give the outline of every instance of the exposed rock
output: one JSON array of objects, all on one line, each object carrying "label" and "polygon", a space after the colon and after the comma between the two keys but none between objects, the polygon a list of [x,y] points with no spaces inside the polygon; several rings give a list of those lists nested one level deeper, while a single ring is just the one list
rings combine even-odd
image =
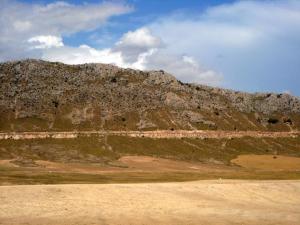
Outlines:
[{"label": "exposed rock", "polygon": [[204,119],[202,115],[198,113],[192,112],[194,111],[190,111],[184,110],[186,111],[183,111],[182,115],[190,121],[188,122],[197,123],[202,122]]},{"label": "exposed rock", "polygon": [[180,97],[176,94],[172,92],[168,92],[165,96],[166,96],[165,99],[164,103],[168,106],[172,108],[183,109],[188,108],[188,104],[184,99]]},{"label": "exposed rock", "polygon": [[[52,63],[39,60],[26,60],[22,61],[10,62],[0,64],[0,131],[13,130],[19,131],[34,130],[112,129],[116,130],[161,129],[203,129],[203,125],[208,126],[204,129],[230,129],[243,130],[261,128],[268,129],[268,124],[272,124],[272,129],[277,126],[287,130],[291,128],[296,129],[300,128],[300,100],[296,97],[287,94],[261,93],[252,94],[201,85],[181,83],[173,76],[163,71],[141,71],[129,69],[123,69],[112,65],[98,64],[68,65],[60,63]],[[278,123],[268,123],[269,118],[278,118]],[[142,115],[147,111],[147,117]],[[291,122],[283,118],[290,118]]]}]

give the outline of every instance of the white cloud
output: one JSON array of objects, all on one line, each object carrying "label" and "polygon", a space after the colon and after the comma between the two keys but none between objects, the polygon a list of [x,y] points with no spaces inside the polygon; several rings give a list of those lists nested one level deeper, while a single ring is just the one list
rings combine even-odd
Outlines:
[{"label": "white cloud", "polygon": [[134,31],[130,31],[126,33],[121,37],[120,41],[117,42],[114,48],[114,51],[120,51],[125,61],[130,62],[128,63],[133,63],[137,61],[141,54],[145,54],[146,52],[151,51],[162,46],[162,42],[160,38],[152,35],[149,29],[148,29],[144,27]]},{"label": "white cloud", "polygon": [[[28,42],[24,41],[33,37],[52,36],[60,37],[76,33],[82,31],[87,31],[95,29],[104,25],[107,20],[113,16],[124,14],[132,11],[132,7],[125,4],[109,2],[103,2],[92,4],[85,3],[80,5],[71,4],[61,1],[56,2],[49,4],[35,4],[24,3],[14,0],[0,0],[1,4],[0,11],[0,61],[19,58],[36,56],[39,53],[32,51],[28,53]],[[39,48],[49,47],[47,44],[45,45],[40,45]],[[49,42],[43,39],[42,41],[44,44]]]},{"label": "white cloud", "polygon": [[168,43],[172,41],[177,44],[171,46],[174,48],[180,48],[180,50],[191,50],[198,51],[202,49],[228,48],[239,49],[244,47],[249,48],[255,46],[258,42],[267,41],[285,36],[293,35],[300,32],[300,1],[292,0],[276,0],[272,1],[237,1],[234,3],[220,5],[208,8],[204,13],[191,15],[181,14],[176,14],[162,18],[148,25],[154,33],[160,37],[164,37],[164,41]]},{"label": "white cloud", "polygon": [[36,36],[29,39],[28,42],[34,44],[33,48],[40,49],[50,48],[55,47],[60,47],[64,46],[63,42],[61,37],[58,37],[49,35],[47,36]]},{"label": "white cloud", "polygon": [[173,74],[182,81],[194,82],[212,85],[219,85],[222,79],[222,75],[212,70],[208,70],[200,66],[200,65],[195,59],[190,56],[185,55],[183,56],[171,54],[165,51],[165,45],[163,45],[161,39],[153,35],[149,29],[145,28],[141,28],[136,30],[125,33],[115,45],[111,48],[98,50],[86,45],[81,46],[77,48],[71,47],[54,48],[44,49],[42,58],[46,60],[55,61],[59,61],[70,64],[76,64],[96,62],[114,64],[121,67],[138,69],[143,70],[154,70],[163,69]]},{"label": "white cloud", "polygon": [[45,34],[54,35],[65,35],[75,33],[84,30],[91,30],[96,28],[108,20],[107,19],[113,16],[120,15],[132,11],[132,8],[126,5],[106,2],[94,4],[89,4],[75,5],[64,2],[57,2],[45,5],[20,3],[16,1],[4,1],[1,6],[0,12],[2,16],[0,20],[3,27],[0,29],[7,32],[12,32],[12,27],[17,28],[22,24],[30,25],[29,29],[32,36],[32,32],[41,35]]},{"label": "white cloud", "polygon": [[126,67],[127,66],[124,62],[120,52],[112,52],[111,49],[106,49],[98,50],[93,48],[86,45],[82,45],[78,47],[79,48],[66,46],[59,48],[44,49],[42,58],[46,60],[53,61],[58,61],[63,62],[69,64],[95,63],[97,62],[101,63],[114,64],[118,66]]},{"label": "white cloud", "polygon": [[166,50],[160,50],[145,59],[144,66],[147,69],[163,69],[172,74],[182,81],[187,82],[191,82],[198,83],[215,86],[220,85],[222,82],[223,78],[222,74],[215,71],[207,69],[199,64],[195,59],[191,57],[186,55],[182,56],[177,55],[168,53]]},{"label": "white cloud", "polygon": [[[211,7],[201,13],[195,14],[178,13],[162,17],[136,30],[127,32],[114,44],[103,49],[96,49],[86,45],[77,47],[63,46],[63,40],[58,38],[82,31],[88,31],[103,25],[110,17],[129,12],[133,9],[125,4],[107,3],[74,5],[64,2],[58,2],[46,5],[36,4],[27,4],[14,1],[2,0],[0,11],[0,61],[11,58],[34,57],[39,57],[53,61],[60,61],[71,64],[90,62],[112,63],[122,67],[128,67],[140,69],[163,69],[170,72],[183,81],[203,83],[213,85],[224,85],[228,87],[254,91],[264,89],[267,85],[270,90],[291,90],[295,92],[299,85],[300,31],[300,0],[249,1],[240,1]],[[31,38],[35,38],[35,42],[29,44],[35,44],[35,50],[28,48],[28,42]],[[57,37],[51,41],[36,39],[36,37]],[[226,78],[222,81],[223,73]]]},{"label": "white cloud", "polygon": [[177,43],[172,45],[168,45],[172,50],[177,49],[182,52],[197,53],[202,56],[210,51],[214,53],[218,48],[220,53],[225,49],[232,51],[246,48],[250,49],[260,43],[267,41],[273,40],[278,38],[299,35],[300,31],[300,1],[286,0],[284,1],[240,1],[233,3],[209,8],[202,14],[192,15],[188,16],[184,14],[176,14],[162,18],[154,22],[149,25],[154,34],[160,37],[164,37],[164,42],[168,43]]},{"label": "white cloud", "polygon": [[14,29],[18,32],[22,32],[27,31],[30,29],[31,29],[32,25],[31,22],[27,21],[18,21],[18,20],[14,22],[13,25]]},{"label": "white cloud", "polygon": [[166,47],[165,51],[172,55],[185,54],[192,56],[198,62],[207,67],[220,71],[224,74],[224,82],[225,87],[242,89],[250,91],[275,90],[279,91],[283,89],[295,89],[297,81],[299,83],[300,33],[300,1],[294,0],[275,0],[273,1],[238,1],[231,3],[211,7],[202,13],[189,15],[182,13],[178,13],[160,18],[146,26],[152,31],[155,36],[162,37]]},{"label": "white cloud", "polygon": [[151,48],[156,48],[160,46],[161,45],[161,41],[160,38],[153,36],[150,32],[150,30],[144,27],[139,29],[138,29],[135,31],[129,31],[128,33],[124,34],[120,41],[115,45],[118,47],[124,47],[128,46],[132,47]]}]

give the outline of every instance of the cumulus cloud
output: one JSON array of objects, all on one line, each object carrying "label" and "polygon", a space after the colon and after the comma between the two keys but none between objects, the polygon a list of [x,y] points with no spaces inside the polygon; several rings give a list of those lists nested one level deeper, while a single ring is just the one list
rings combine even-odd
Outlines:
[{"label": "cumulus cloud", "polygon": [[121,67],[138,69],[143,70],[154,70],[163,69],[173,74],[180,80],[188,82],[195,82],[210,85],[219,85],[222,80],[222,75],[212,70],[208,70],[201,66],[195,59],[190,56],[185,55],[183,56],[168,53],[165,49],[162,39],[156,36],[154,36],[148,28],[143,27],[139,29],[125,33],[115,45],[110,48],[102,49],[98,50],[87,45],[83,45],[77,48],[65,46],[60,48],[54,48],[44,49],[42,57],[43,59],[53,61],[59,61],[70,64],[76,64],[96,62],[113,64]]},{"label": "cumulus cloud", "polygon": [[91,47],[87,45],[83,45],[76,47],[65,46],[58,48],[49,48],[44,50],[42,56],[43,59],[53,61],[60,61],[69,64],[76,64],[97,62],[113,64],[122,67],[129,67],[137,69],[145,69],[146,58],[152,55],[157,48],[160,44],[160,39],[151,35],[149,29],[142,28],[135,31],[131,31],[127,33],[125,33],[115,45],[110,48],[100,49],[96,49]]},{"label": "cumulus cloud", "polygon": [[82,31],[89,31],[103,25],[110,17],[129,12],[133,9],[125,4],[109,3],[74,5],[64,2],[57,2],[47,5],[22,3],[15,1],[2,0],[0,12],[0,61],[10,58],[39,57],[48,60],[76,64],[91,62],[111,63],[123,67],[129,67],[139,69],[163,69],[173,74],[182,81],[202,83],[212,85],[222,85],[228,87],[253,91],[262,90],[267,86],[269,90],[295,90],[299,84],[300,33],[300,2],[296,0],[252,1],[235,1],[231,3],[209,7],[200,13],[177,13],[159,18],[135,30],[129,31],[121,36],[115,44],[102,49],[97,49],[87,45],[72,47],[63,44],[63,37]]},{"label": "cumulus cloud", "polygon": [[96,49],[86,45],[82,45],[78,47],[65,46],[62,37],[82,31],[87,31],[92,30],[104,24],[110,17],[127,13],[133,9],[125,4],[106,2],[95,4],[88,4],[76,5],[61,1],[48,4],[31,4],[14,1],[2,0],[0,12],[0,29],[1,33],[0,40],[0,61],[28,57],[41,58],[52,61],[59,61],[71,64],[76,64],[94,62],[109,63],[124,67],[129,67],[137,69],[164,69],[175,74],[176,76],[185,81],[194,81],[212,84],[216,84],[213,71],[208,75],[208,70],[203,69],[196,61],[193,63],[187,62],[181,53],[172,54],[164,51],[165,47],[162,37],[153,34],[149,28],[145,27],[125,33],[114,45],[103,49]]},{"label": "cumulus cloud", "polygon": [[33,48],[40,49],[51,48],[56,47],[60,47],[64,46],[63,42],[61,37],[52,36],[50,35],[44,36],[40,35],[42,36],[37,36],[33,37],[28,40],[28,43],[30,43],[34,45]]},{"label": "cumulus cloud", "polygon": [[205,67],[201,66],[199,62],[194,59],[193,57],[185,55],[182,56],[171,54],[166,51],[157,51],[157,52],[144,60],[146,61],[145,66],[148,69],[155,69],[162,68],[168,72],[173,74],[182,81],[187,82],[199,83],[214,86],[221,85],[223,78],[222,74],[213,70],[207,69]]},{"label": "cumulus cloud", "polygon": [[167,47],[166,51],[172,54],[187,53],[199,62],[207,67],[212,68],[223,73],[225,78],[224,83],[225,87],[236,88],[251,91],[273,90],[281,91],[283,87],[287,89],[297,89],[296,82],[299,86],[300,30],[300,1],[294,0],[277,0],[273,1],[238,1],[231,3],[211,7],[202,13],[186,15],[185,13],[178,13],[160,18],[147,26],[156,36],[163,37],[163,40]]},{"label": "cumulus cloud", "polygon": [[30,31],[30,34],[34,33],[42,35],[44,34],[59,35],[63,35],[75,33],[84,30],[91,30],[96,28],[108,20],[107,19],[113,16],[120,15],[132,11],[132,8],[127,5],[107,2],[92,4],[75,5],[60,1],[44,5],[38,4],[30,4],[14,1],[2,0],[0,12],[2,16],[1,17],[2,32],[7,34],[11,32],[19,32]]},{"label": "cumulus cloud", "polygon": [[23,40],[30,40],[35,37],[39,37],[36,41],[41,43],[38,48],[49,48],[48,41],[59,41],[55,44],[61,45],[60,40],[56,40],[50,37],[59,37],[76,33],[82,31],[87,31],[95,29],[105,24],[106,21],[111,17],[131,12],[132,8],[126,4],[107,2],[88,4],[75,5],[60,1],[48,4],[34,4],[24,3],[13,0],[1,0],[0,15],[0,49],[4,49],[7,51],[0,51],[0,61],[11,59],[19,58],[23,56],[25,51],[28,58],[39,53],[35,52],[28,52],[28,42]]},{"label": "cumulus cloud", "polygon": [[54,48],[46,49],[43,52],[42,58],[46,60],[63,62],[69,64],[95,63],[97,62],[101,63],[114,64],[119,66],[126,67],[126,65],[120,53],[121,52],[113,52],[110,48],[106,49],[98,50],[86,45],[82,45],[78,47],[72,47],[66,46],[58,48]]},{"label": "cumulus cloud", "polygon": [[[121,66],[127,66],[145,69],[162,69],[174,73],[180,80],[216,85],[222,84],[227,87],[253,91],[273,89],[280,91],[284,88],[289,90],[298,81],[300,50],[300,2],[293,0],[278,0],[276,1],[237,1],[233,3],[214,6],[199,14],[183,14],[178,13],[160,18],[137,31],[131,31],[124,35],[116,45],[111,47],[111,52],[120,52],[122,60],[117,63]],[[222,73],[225,78],[222,82]]]},{"label": "cumulus cloud", "polygon": [[144,54],[150,50],[158,48],[162,46],[162,40],[158,37],[154,36],[151,34],[149,29],[145,28],[141,28],[134,31],[130,31],[122,36],[122,38],[116,44],[114,48],[114,51],[120,51],[126,62],[132,63],[136,62],[140,54]]},{"label": "cumulus cloud", "polygon": [[194,53],[201,52],[212,50],[215,51],[218,47],[222,52],[224,49],[233,50],[246,48],[250,49],[258,43],[288,36],[294,36],[300,32],[300,1],[286,0],[284,1],[238,1],[234,3],[217,6],[209,8],[203,13],[189,16],[182,14],[176,14],[160,19],[149,25],[154,34],[164,38],[164,41],[168,43],[173,42],[177,44],[170,46],[176,48],[182,51],[188,50]]},{"label": "cumulus cloud", "polygon": [[125,33],[119,42],[117,42],[116,46],[121,48],[129,46],[130,47],[139,47],[143,49],[150,48],[156,48],[160,46],[161,44],[161,39],[152,35],[149,29],[145,28],[141,28],[134,31],[130,31],[127,33]]}]

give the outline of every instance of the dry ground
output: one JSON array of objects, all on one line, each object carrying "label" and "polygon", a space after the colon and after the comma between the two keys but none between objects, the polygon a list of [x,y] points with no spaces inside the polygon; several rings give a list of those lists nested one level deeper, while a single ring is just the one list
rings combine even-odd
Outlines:
[{"label": "dry ground", "polygon": [[199,162],[189,162],[159,158],[147,156],[124,156],[119,159],[115,161],[109,162],[108,164],[94,163],[65,163],[46,161],[42,160],[32,161],[28,161],[31,163],[28,165],[23,162],[22,164],[17,164],[17,159],[5,160],[0,160],[0,166],[4,167],[8,169],[28,169],[40,171],[44,171],[72,173],[95,174],[101,174],[107,172],[180,172],[192,172],[203,171],[201,172],[217,171],[221,172],[222,171],[231,169],[229,166],[213,164],[206,164]]},{"label": "dry ground", "polygon": [[156,224],[173,225],[179,224],[194,225],[230,225],[296,225],[300,224],[300,181],[245,181],[237,180],[231,181],[214,180],[210,181],[202,181],[178,183],[137,184],[67,185],[49,185],[5,186],[0,187],[0,225],[23,225],[27,224],[34,225],[80,225],[103,224],[135,225],[139,224],[150,225]]},{"label": "dry ground", "polygon": [[180,161],[147,156],[124,156],[116,160],[106,164],[100,163],[69,163],[55,162],[40,160],[23,160],[19,161],[18,159],[0,160],[0,185],[27,184],[85,184],[89,183],[93,184],[102,183],[123,183],[166,182],[189,181],[213,179],[245,179],[268,180],[278,180],[282,179],[287,180],[296,179],[300,179],[300,169],[299,164],[300,162],[298,157],[290,157],[278,155],[274,156],[270,155],[242,155],[233,160],[231,165],[218,164],[214,162],[210,163]]},{"label": "dry ground", "polygon": [[230,161],[235,164],[236,164],[245,168],[258,170],[287,171],[300,171],[300,158],[298,157],[294,157],[278,155],[241,155],[234,159]]}]

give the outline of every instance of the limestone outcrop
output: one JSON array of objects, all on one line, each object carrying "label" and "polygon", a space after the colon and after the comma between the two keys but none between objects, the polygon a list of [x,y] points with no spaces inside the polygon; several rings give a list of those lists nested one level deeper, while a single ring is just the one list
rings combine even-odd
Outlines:
[{"label": "limestone outcrop", "polygon": [[288,94],[264,93],[257,93],[253,94],[195,84],[182,83],[173,76],[164,71],[143,71],[119,68],[113,65],[97,64],[69,65],[38,60],[26,60],[20,61],[0,63],[0,131],[59,131],[82,130],[172,130],[176,129],[195,130],[260,130],[264,131],[281,130],[287,131],[300,129],[300,99]]}]

